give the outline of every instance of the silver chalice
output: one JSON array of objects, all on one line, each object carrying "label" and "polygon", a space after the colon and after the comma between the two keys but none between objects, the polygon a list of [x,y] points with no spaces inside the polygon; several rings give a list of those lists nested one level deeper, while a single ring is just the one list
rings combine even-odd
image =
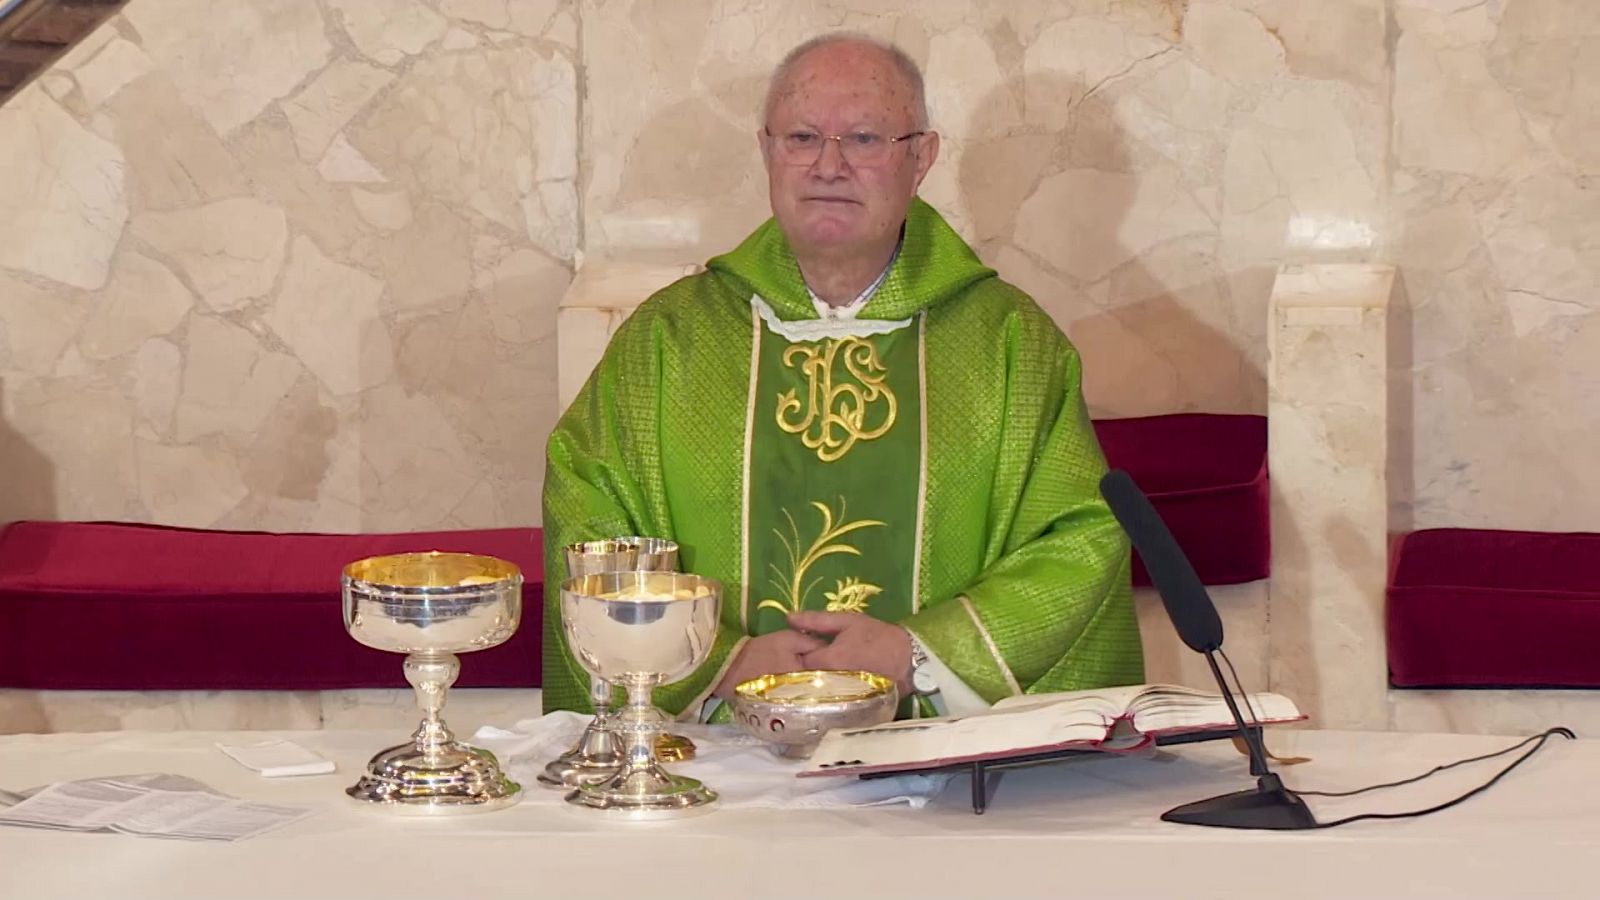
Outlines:
[{"label": "silver chalice", "polygon": [[609,720],[611,729],[622,744],[624,760],[618,770],[604,781],[583,784],[567,796],[568,802],[639,818],[680,815],[705,809],[718,796],[698,780],[670,774],[660,765],[655,742],[663,730],[664,717],[651,703],[651,688],[686,676],[707,659],[715,637],[722,591],[719,582],[691,574],[656,572],[628,572],[574,577],[563,583],[560,602],[563,632],[576,660],[592,676],[626,688],[627,704]]},{"label": "silver chalice", "polygon": [[516,565],[491,557],[457,553],[426,552],[378,556],[349,563],[342,572],[344,626],[356,641],[377,649],[407,654],[403,669],[425,716],[410,742],[383,750],[372,758],[363,777],[345,793],[358,800],[404,813],[435,814],[491,810],[515,804],[521,787],[507,778],[492,753],[455,740],[439,714],[460,667],[456,654],[493,647],[511,637],[520,621],[523,577]]},{"label": "silver chalice", "polygon": [[[547,764],[536,780],[548,787],[569,788],[608,778],[616,772],[622,761],[622,752],[608,724],[613,687],[602,678],[591,676],[590,695],[595,714],[574,746]],[[630,537],[573,543],[562,548],[568,577],[632,571],[676,571],[679,545],[663,538]],[[668,753],[674,760],[692,757],[693,745],[685,738],[664,734],[658,740],[658,753]]]}]

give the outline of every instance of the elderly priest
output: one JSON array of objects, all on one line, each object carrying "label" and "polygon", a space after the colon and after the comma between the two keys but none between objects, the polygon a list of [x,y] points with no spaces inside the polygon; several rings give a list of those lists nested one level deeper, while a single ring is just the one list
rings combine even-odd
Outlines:
[{"label": "elderly priest", "polygon": [[[1008,695],[1139,682],[1143,663],[1130,595],[1130,547],[1096,490],[1105,466],[1081,396],[1080,358],[1050,318],[1026,294],[999,279],[916,191],[938,156],[940,136],[928,127],[920,72],[902,50],[857,35],[829,35],[796,47],[773,73],[758,134],[774,215],[734,250],[649,298],[617,331],[600,364],[550,437],[544,499],[547,571],[563,572],[563,545],[630,533],[672,538],[681,545],[683,568],[724,582],[721,624],[709,660],[686,679],[656,690],[657,704],[685,718],[706,714],[741,681],[764,674],[807,669],[867,670],[894,678],[907,698],[902,715],[974,711]],[[587,679],[564,644],[559,619],[559,579],[551,578],[544,612],[545,709],[589,708]]]}]

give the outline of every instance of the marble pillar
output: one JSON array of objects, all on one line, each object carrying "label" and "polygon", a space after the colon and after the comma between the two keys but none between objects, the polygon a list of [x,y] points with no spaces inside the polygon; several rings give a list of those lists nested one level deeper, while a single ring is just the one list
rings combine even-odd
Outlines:
[{"label": "marble pillar", "polygon": [[1384,265],[1328,265],[1286,266],[1279,271],[1270,299],[1268,420],[1273,555],[1270,600],[1272,689],[1293,697],[1320,728],[1383,728],[1389,724],[1383,614],[1389,530],[1387,476],[1390,451],[1388,320],[1397,289],[1397,270]]}]

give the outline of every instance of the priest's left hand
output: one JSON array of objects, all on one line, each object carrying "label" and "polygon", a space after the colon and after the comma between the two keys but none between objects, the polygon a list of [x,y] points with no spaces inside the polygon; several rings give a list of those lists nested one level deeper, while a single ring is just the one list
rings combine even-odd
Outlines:
[{"label": "priest's left hand", "polygon": [[804,611],[788,615],[789,628],[831,637],[831,643],[801,655],[806,667],[818,669],[854,670],[873,672],[894,680],[902,696],[910,694],[911,649],[909,633],[902,627],[861,613],[843,612]]}]

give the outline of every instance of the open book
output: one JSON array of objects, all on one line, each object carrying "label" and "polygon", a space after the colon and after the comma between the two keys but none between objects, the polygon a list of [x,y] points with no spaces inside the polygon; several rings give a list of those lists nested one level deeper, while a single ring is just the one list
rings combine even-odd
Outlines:
[{"label": "open book", "polygon": [[[985,760],[999,760],[1069,749],[1123,752],[1144,748],[1162,737],[1203,732],[1225,732],[1236,727],[1223,697],[1180,686],[1149,684],[1004,698],[983,714],[893,722],[867,728],[835,729],[824,735],[801,776],[907,771]],[[1294,722],[1305,718],[1291,700],[1277,693],[1249,693],[1248,705],[1236,698],[1248,723],[1252,707],[1258,724]]]}]

